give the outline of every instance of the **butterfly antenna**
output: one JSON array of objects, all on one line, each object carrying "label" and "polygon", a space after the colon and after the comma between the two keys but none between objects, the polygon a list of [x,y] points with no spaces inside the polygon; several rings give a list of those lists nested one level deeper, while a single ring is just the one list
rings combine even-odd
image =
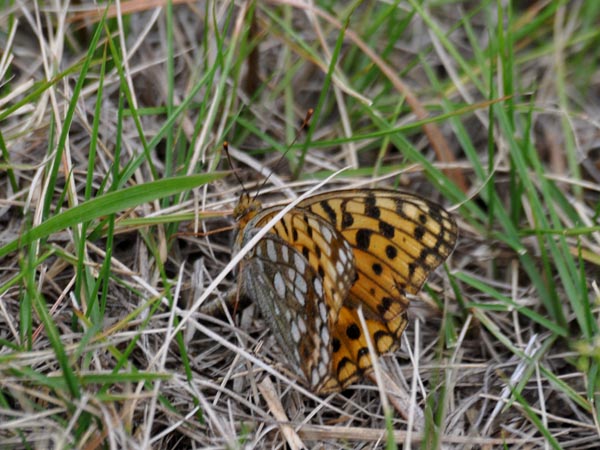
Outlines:
[{"label": "butterfly antenna", "polygon": [[[314,108],[309,108],[293,140],[286,150],[281,156],[275,165],[275,169],[281,162],[294,145],[298,140],[301,133],[307,129],[310,124],[310,121],[314,113]],[[269,178],[273,172],[266,176],[264,181],[260,186],[255,195],[254,199],[256,199],[264,186],[267,184]]]},{"label": "butterfly antenna", "polygon": [[228,141],[224,141],[223,144],[223,149],[226,155],[229,164],[232,171],[242,188],[243,192],[247,192],[247,191],[239,175],[238,174],[237,170],[233,163],[229,150]]}]

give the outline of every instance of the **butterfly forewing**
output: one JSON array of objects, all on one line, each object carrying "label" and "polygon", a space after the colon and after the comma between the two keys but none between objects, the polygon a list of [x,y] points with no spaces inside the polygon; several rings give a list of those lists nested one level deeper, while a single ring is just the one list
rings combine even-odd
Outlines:
[{"label": "butterfly forewing", "polygon": [[[457,237],[457,227],[451,216],[440,206],[416,196],[389,190],[346,190],[315,195],[303,201],[280,221],[246,258],[242,268],[243,288],[248,296],[256,301],[282,347],[302,369],[307,380],[316,392],[325,393],[337,391],[358,380],[372,365],[367,343],[369,338],[379,354],[395,349],[406,326],[407,294],[417,294],[430,273],[444,261],[453,250]],[[236,243],[239,248],[270,220],[281,208],[261,210],[245,196],[236,209],[238,221],[241,225]],[[359,307],[363,312],[367,326],[367,333],[362,329],[358,316]]]},{"label": "butterfly forewing", "polygon": [[387,190],[350,190],[316,195],[304,201],[300,205],[329,220],[351,244],[357,257],[357,272],[369,279],[375,280],[375,284],[413,294],[420,290],[428,274],[442,263],[452,251],[456,242],[457,234],[456,224],[448,212],[438,205],[413,195]]}]

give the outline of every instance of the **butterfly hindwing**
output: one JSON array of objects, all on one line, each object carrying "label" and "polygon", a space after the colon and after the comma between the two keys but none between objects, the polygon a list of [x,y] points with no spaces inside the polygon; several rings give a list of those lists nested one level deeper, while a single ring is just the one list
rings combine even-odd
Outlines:
[{"label": "butterfly hindwing", "polygon": [[[309,210],[297,208],[287,214],[270,230],[270,234],[274,234],[278,236],[287,244],[298,252],[323,281],[323,300],[327,302],[332,309],[332,315],[336,316],[355,280],[355,263],[353,249],[330,222]],[[248,223],[248,230],[257,230],[265,226],[280,209],[277,207],[264,210]]]},{"label": "butterfly hindwing", "polygon": [[256,246],[248,259],[242,264],[242,293],[257,303],[262,315],[266,320],[279,345],[289,359],[293,360],[293,366],[301,370],[306,379],[317,383],[326,376],[329,370],[329,341],[328,306],[318,297],[318,292],[322,291],[322,283],[312,269],[305,263],[299,267],[296,252],[278,237],[270,234],[261,240]]},{"label": "butterfly hindwing", "polygon": [[[242,267],[243,293],[257,303],[282,349],[292,358],[316,392],[339,390],[337,379],[331,375],[331,332],[334,328],[343,299],[347,296],[354,278],[354,262],[352,250],[330,223],[308,211],[293,210],[284,217],[252,250],[246,257]],[[246,227],[247,236],[241,236],[241,245],[277,213],[279,209],[270,209],[257,214]]]}]

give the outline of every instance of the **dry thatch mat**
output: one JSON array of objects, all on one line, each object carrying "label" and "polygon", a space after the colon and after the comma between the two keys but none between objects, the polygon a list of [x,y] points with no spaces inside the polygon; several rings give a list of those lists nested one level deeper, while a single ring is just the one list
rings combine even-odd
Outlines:
[{"label": "dry thatch mat", "polygon": [[[600,438],[598,395],[600,378],[598,267],[600,250],[599,201],[599,9],[596,2],[528,2],[525,9],[502,2],[223,2],[131,0],[114,3],[106,10],[90,3],[8,2],[0,14],[0,153],[0,448],[346,448],[597,448]],[[316,395],[301,367],[294,364],[295,344],[318,363],[336,356],[334,337],[354,342],[397,305],[377,296],[357,302],[350,289],[379,286],[379,272],[419,273],[407,265],[378,267],[367,258],[385,253],[375,242],[390,243],[377,201],[358,196],[377,238],[344,236],[352,246],[370,251],[357,261],[377,274],[370,283],[333,267],[348,255],[334,229],[317,220],[311,225],[338,253],[319,243],[320,262],[336,261],[320,278],[342,284],[318,286],[303,263],[285,266],[287,246],[267,235],[251,249],[282,265],[255,264],[250,272],[235,262],[233,211],[243,187],[267,206],[288,203],[327,179],[316,191],[377,188],[411,192],[449,209],[460,231],[455,252],[432,273],[420,294],[395,281],[393,295],[406,294],[408,326],[400,339],[370,342],[381,349],[400,347],[376,359],[364,340],[361,354],[378,368],[324,395]],[[364,305],[343,327],[330,301],[338,294],[345,307]],[[297,302],[311,301],[312,308],[294,310],[289,300],[309,278],[313,285]],[[417,244],[434,235],[432,228],[410,225]],[[336,381],[355,372],[336,371],[328,363],[322,370]],[[248,296],[282,311],[269,318]],[[272,288],[243,293],[245,287],[267,280]],[[393,219],[395,237],[411,223]],[[272,332],[288,311],[290,328]],[[437,225],[440,215],[423,215],[423,224]],[[322,304],[331,323],[317,322]],[[224,140],[229,141],[230,165],[222,153]],[[309,321],[303,334],[297,316]],[[431,254],[444,251],[430,240]],[[312,354],[307,341],[323,348]],[[300,125],[311,108],[312,119]]]}]

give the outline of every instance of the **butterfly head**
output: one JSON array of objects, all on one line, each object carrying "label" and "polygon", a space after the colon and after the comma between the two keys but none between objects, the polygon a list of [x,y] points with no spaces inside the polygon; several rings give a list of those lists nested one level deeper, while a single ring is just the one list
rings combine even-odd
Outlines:
[{"label": "butterfly head", "polygon": [[240,196],[239,200],[236,206],[233,211],[233,216],[237,223],[238,222],[240,228],[244,228],[247,223],[251,219],[261,210],[262,206],[260,202],[256,198],[252,198],[248,193],[244,191]]}]

